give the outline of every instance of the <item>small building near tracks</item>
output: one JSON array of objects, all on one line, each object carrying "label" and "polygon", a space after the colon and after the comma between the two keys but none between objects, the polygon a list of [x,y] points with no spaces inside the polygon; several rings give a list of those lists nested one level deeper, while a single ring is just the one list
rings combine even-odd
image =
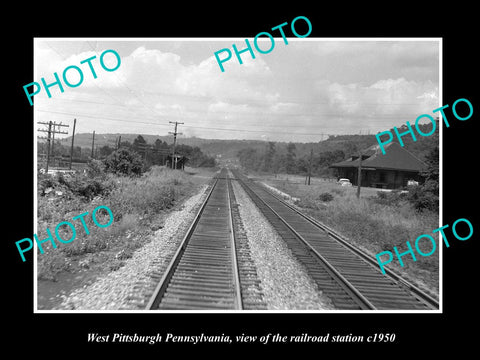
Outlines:
[{"label": "small building near tracks", "polygon": [[[409,181],[415,181],[422,184],[424,180],[420,173],[426,169],[426,164],[397,143],[393,142],[385,146],[385,154],[383,154],[378,144],[372,146],[361,152],[361,187],[368,187],[390,189],[399,189],[407,186]],[[359,163],[360,163],[359,155],[357,154],[343,161],[330,165],[330,167],[336,169],[339,178],[348,178],[353,185],[357,185]]]},{"label": "small building near tracks", "polygon": [[184,156],[179,154],[175,154],[174,156],[171,154],[166,157],[166,166],[173,169],[184,170],[185,163],[188,161],[188,158]]}]

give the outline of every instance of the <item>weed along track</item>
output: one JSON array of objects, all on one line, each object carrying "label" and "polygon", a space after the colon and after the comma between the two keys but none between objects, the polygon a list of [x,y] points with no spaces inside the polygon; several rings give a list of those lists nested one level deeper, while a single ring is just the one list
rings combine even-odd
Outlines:
[{"label": "weed along track", "polygon": [[356,310],[362,309],[369,310],[421,310],[438,309],[439,305],[437,301],[393,272],[388,272],[385,276],[380,272],[376,260],[368,254],[364,253],[347,243],[330,229],[311,218],[303,214],[261,186],[234,172],[236,178],[255,204],[284,240],[294,255],[305,267],[309,274],[323,292],[330,298],[337,309]]},{"label": "weed along track", "polygon": [[187,233],[154,292],[148,304],[146,309],[175,309],[179,310],[192,309],[243,309],[236,250],[229,188],[230,186],[226,168],[222,169]]}]

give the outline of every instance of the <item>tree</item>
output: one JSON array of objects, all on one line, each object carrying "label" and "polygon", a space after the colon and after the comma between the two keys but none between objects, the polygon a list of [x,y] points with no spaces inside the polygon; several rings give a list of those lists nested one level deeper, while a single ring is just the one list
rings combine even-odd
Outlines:
[{"label": "tree", "polygon": [[52,140],[51,155],[52,156],[70,155],[69,150],[70,148],[64,146],[57,140],[53,141]]},{"label": "tree", "polygon": [[281,173],[286,171],[285,166],[286,158],[284,154],[275,153],[275,154],[272,161],[272,169],[274,173],[274,174]]},{"label": "tree", "polygon": [[285,168],[286,166],[286,171],[288,174],[292,174],[296,172],[296,166],[295,162],[296,158],[296,146],[293,142],[289,142],[287,146],[286,163]]},{"label": "tree", "polygon": [[426,155],[426,159],[427,167],[425,171],[420,174],[425,177],[426,181],[433,181],[437,183],[438,185],[439,181],[439,148],[440,147],[436,146]]},{"label": "tree", "polygon": [[114,149],[109,147],[108,145],[104,145],[99,149],[101,158],[102,157],[105,157],[111,154],[114,150]]},{"label": "tree", "polygon": [[296,172],[301,173],[307,173],[309,168],[309,157],[307,156],[303,156],[302,158],[298,159],[295,166],[296,170]]},{"label": "tree", "polygon": [[76,158],[81,158],[82,156],[82,148],[79,146],[74,146],[73,151],[73,157]]},{"label": "tree", "polygon": [[248,170],[255,170],[257,169],[258,159],[259,157],[256,149],[251,148],[247,148],[239,151],[237,155],[239,159],[241,166]]},{"label": "tree", "polygon": [[427,166],[425,171],[420,174],[425,177],[425,181],[423,184],[415,186],[409,188],[408,199],[418,211],[428,210],[437,211],[439,207],[439,149],[437,145],[427,154],[426,159]]},{"label": "tree", "polygon": [[138,135],[137,138],[134,139],[133,143],[133,147],[136,151],[143,150],[143,148],[147,143],[145,139],[140,135]]},{"label": "tree", "polygon": [[91,159],[87,162],[87,166],[86,169],[88,177],[92,178],[103,177],[104,177],[105,171],[104,173],[105,165],[101,160]]},{"label": "tree", "polygon": [[216,163],[215,162],[215,158],[211,157],[205,156],[198,165],[200,167],[214,167]]},{"label": "tree", "polygon": [[364,148],[351,141],[346,141],[345,146],[345,154],[348,158],[352,156],[353,155],[358,155],[358,151]]},{"label": "tree", "polygon": [[154,146],[154,148],[158,150],[163,149],[169,149],[170,146],[165,142],[159,139],[156,139]]},{"label": "tree", "polygon": [[141,157],[138,153],[126,148],[121,148],[109,155],[104,161],[105,167],[105,171],[110,172],[117,174],[130,175],[142,175],[143,164],[144,165]]},{"label": "tree", "polygon": [[124,147],[122,148],[132,149],[132,144],[127,140],[125,141],[121,141],[119,145],[119,149],[120,148]]},{"label": "tree", "polygon": [[272,168],[273,158],[274,158],[276,150],[275,146],[275,142],[268,142],[265,153],[263,165],[263,170],[269,172]]}]

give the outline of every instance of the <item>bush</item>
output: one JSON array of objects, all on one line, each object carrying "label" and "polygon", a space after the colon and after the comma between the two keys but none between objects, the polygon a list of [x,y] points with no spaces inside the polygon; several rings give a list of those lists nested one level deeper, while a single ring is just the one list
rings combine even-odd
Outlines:
[{"label": "bush", "polygon": [[105,165],[101,160],[91,159],[87,164],[86,172],[87,172],[88,177],[92,178],[101,177],[105,177]]},{"label": "bush", "polygon": [[346,194],[346,189],[342,187],[338,188],[334,188],[330,190],[332,193],[343,196]]},{"label": "bush", "polygon": [[418,211],[430,210],[438,212],[439,206],[439,151],[438,147],[434,147],[426,157],[427,169],[422,174],[426,179],[425,183],[419,186],[409,187],[409,195],[408,199]]},{"label": "bush", "polygon": [[102,194],[105,190],[104,184],[101,182],[97,180],[94,179],[86,182],[76,189],[75,189],[77,194],[82,196],[90,200],[94,198],[96,196]]},{"label": "bush", "polygon": [[113,190],[114,184],[110,182],[104,180],[93,178],[95,179],[86,178],[81,176],[77,176],[71,181],[67,182],[68,189],[74,194],[82,197],[87,200],[91,200],[97,196],[106,196]]},{"label": "bush", "polygon": [[143,168],[143,162],[140,155],[133,151],[125,148],[121,148],[114,152],[107,157],[104,161],[105,171],[110,172],[117,174],[130,176],[134,175],[138,176],[142,174]]},{"label": "bush", "polygon": [[334,197],[331,193],[325,192],[321,194],[318,197],[319,200],[325,202],[333,201]]},{"label": "bush", "polygon": [[[192,183],[184,172],[154,166],[142,177],[129,177],[110,174],[93,178],[81,174],[71,178],[67,177],[61,180],[56,177],[38,174],[39,189],[38,204],[38,229],[43,232],[38,234],[41,239],[46,238],[45,228],[51,229],[57,224],[87,211],[91,214],[92,210],[99,204],[106,205],[112,210],[114,219],[112,225],[104,229],[99,228],[94,224],[91,216],[87,216],[83,219],[91,233],[87,234],[79,223],[75,225],[77,231],[75,240],[67,244],[59,244],[57,249],[45,248],[45,254],[38,257],[38,279],[55,279],[56,274],[66,270],[77,271],[84,259],[103,259],[105,267],[116,268],[149,238],[141,234],[153,231],[152,226],[156,229],[161,228],[162,218],[158,216],[161,212],[173,206],[178,199],[191,191]],[[73,236],[69,226],[62,226],[59,230],[59,236],[66,240]],[[101,218],[103,211],[98,211],[96,217],[100,224],[104,224],[109,220]],[[55,195],[55,191],[48,192],[47,196],[43,196],[46,188],[62,191],[63,195]],[[92,198],[102,195],[101,202]]]},{"label": "bush", "polygon": [[38,190],[39,194],[43,194],[46,189],[49,188],[54,188],[56,184],[56,182],[54,178],[52,176],[48,175],[39,174],[38,179]]},{"label": "bush", "polygon": [[167,169],[155,166],[139,178],[120,178],[114,189],[109,196],[109,202],[108,206],[115,212],[122,214],[131,213],[149,217],[171,207],[185,189],[190,185],[185,174],[181,171]]},{"label": "bush", "polygon": [[434,211],[438,211],[439,205],[438,187],[436,183],[429,181],[420,186],[413,186],[409,188],[409,192],[408,199],[412,204],[416,210],[420,211],[429,210]]},{"label": "bush", "polygon": [[398,190],[395,190],[390,192],[384,191],[377,191],[377,197],[374,201],[379,204],[392,206],[393,205],[398,205],[401,201],[406,199],[408,194],[404,193],[403,193]]},{"label": "bush", "polygon": [[111,204],[111,209],[121,214],[130,213],[145,215],[155,215],[160,211],[170,208],[173,204],[176,198],[175,190],[173,186],[169,185],[156,184],[149,182],[140,182],[136,184],[126,184],[123,188],[119,188],[113,191],[109,199]]}]

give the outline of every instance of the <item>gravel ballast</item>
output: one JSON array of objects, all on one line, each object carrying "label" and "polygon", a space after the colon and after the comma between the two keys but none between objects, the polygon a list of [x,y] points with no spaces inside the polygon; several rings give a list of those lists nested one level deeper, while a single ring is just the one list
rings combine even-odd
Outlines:
[{"label": "gravel ballast", "polygon": [[199,193],[186,200],[180,210],[172,212],[166,219],[163,227],[155,232],[150,242],[134,252],[133,256],[125,261],[125,265],[117,270],[112,272],[105,276],[98,279],[90,285],[83,288],[74,290],[70,295],[65,297],[57,310],[140,310],[144,308],[160,277],[167,266],[195,215],[206,194],[207,185],[204,185]]},{"label": "gravel ballast", "polygon": [[[174,211],[165,219],[164,227],[156,231],[150,242],[134,252],[133,256],[125,261],[124,266],[99,278],[92,284],[75,290],[63,299],[62,303],[53,310],[143,310],[168,264],[206,195],[208,186],[204,186],[199,193],[186,200],[180,210]],[[256,268],[257,274],[263,294],[263,299],[268,310],[323,310],[334,309],[328,298],[324,296],[302,266],[293,256],[285,243],[256,207],[236,181],[232,182],[239,211],[250,250],[250,255]]]},{"label": "gravel ballast", "polygon": [[329,299],[321,292],[302,266],[292,255],[286,244],[261,213],[238,183],[234,181],[233,185],[238,206],[251,251],[251,256],[256,266],[263,292],[263,296],[269,310],[330,310],[334,308]]}]

